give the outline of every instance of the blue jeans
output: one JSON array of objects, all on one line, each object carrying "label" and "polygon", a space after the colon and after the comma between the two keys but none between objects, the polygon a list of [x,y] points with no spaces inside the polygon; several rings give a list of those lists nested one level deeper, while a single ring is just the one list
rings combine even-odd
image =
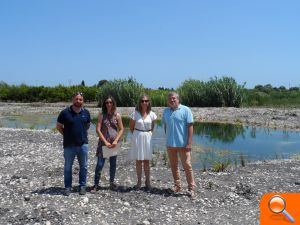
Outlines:
[{"label": "blue jeans", "polygon": [[64,180],[65,188],[71,188],[72,186],[72,168],[75,157],[76,155],[77,157],[80,169],[79,172],[79,187],[86,186],[87,175],[88,165],[88,144],[83,144],[82,146],[78,146],[68,147],[64,148],[64,157],[65,161],[64,168]]},{"label": "blue jeans", "polygon": [[[102,170],[105,163],[105,158],[101,157],[103,156],[98,156],[97,159],[97,164],[95,170],[95,174],[94,183],[95,185],[99,185]],[[114,182],[115,177],[116,169],[117,156],[113,156],[109,158],[110,164],[110,181],[111,183]]]}]

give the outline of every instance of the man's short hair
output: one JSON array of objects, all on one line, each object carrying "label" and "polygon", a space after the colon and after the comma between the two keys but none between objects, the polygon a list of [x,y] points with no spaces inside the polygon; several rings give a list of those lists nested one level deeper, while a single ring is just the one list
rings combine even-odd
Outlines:
[{"label": "man's short hair", "polygon": [[174,92],[169,92],[168,94],[168,98],[172,96],[175,96],[179,101],[180,99],[179,94],[178,93],[173,91]]}]

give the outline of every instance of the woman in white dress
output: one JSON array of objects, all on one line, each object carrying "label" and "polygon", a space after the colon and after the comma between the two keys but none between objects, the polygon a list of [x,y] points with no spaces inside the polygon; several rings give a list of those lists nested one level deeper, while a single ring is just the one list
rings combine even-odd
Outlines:
[{"label": "woman in white dress", "polygon": [[149,97],[146,95],[142,95],[139,100],[134,112],[132,113],[130,121],[130,129],[133,134],[132,137],[131,149],[129,154],[129,158],[136,161],[137,184],[134,186],[137,190],[141,188],[142,168],[144,168],[145,178],[145,185],[147,189],[151,189],[150,178],[150,163],[149,163],[152,158],[152,151],[153,153],[152,144],[152,133],[157,117],[155,113],[151,111],[151,105]]}]

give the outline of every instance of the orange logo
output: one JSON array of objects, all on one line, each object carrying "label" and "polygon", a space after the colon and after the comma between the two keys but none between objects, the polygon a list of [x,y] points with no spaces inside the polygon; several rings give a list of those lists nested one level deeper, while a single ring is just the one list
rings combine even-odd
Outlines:
[{"label": "orange logo", "polygon": [[262,196],[260,204],[260,225],[274,225],[279,224],[277,225],[291,224],[300,225],[300,193],[267,193]]}]

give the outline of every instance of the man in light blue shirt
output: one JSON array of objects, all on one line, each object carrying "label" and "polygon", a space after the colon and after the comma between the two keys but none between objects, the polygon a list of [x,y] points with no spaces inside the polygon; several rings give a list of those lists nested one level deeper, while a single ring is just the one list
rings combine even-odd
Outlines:
[{"label": "man in light blue shirt", "polygon": [[168,103],[169,107],[164,110],[162,118],[162,125],[163,123],[166,135],[166,140],[167,150],[173,177],[174,179],[174,185],[173,192],[180,192],[181,188],[180,173],[178,165],[178,153],[185,171],[186,178],[188,185],[188,189],[191,199],[195,199],[195,188],[196,186],[193,173],[191,162],[191,153],[193,130],[193,116],[191,110],[186,106],[180,104],[179,95],[175,92],[170,92],[168,95]]}]

